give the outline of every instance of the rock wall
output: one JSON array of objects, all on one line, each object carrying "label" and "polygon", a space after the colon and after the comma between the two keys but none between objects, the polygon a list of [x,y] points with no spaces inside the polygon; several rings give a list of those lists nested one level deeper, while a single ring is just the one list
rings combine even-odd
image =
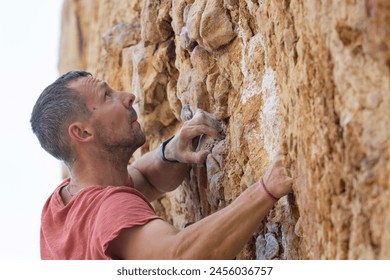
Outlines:
[{"label": "rock wall", "polygon": [[85,69],[104,79],[115,88],[134,92],[139,98],[138,109],[142,126],[148,137],[147,143],[134,157],[158,146],[161,141],[174,133],[197,107],[212,112],[226,123],[226,138],[215,146],[204,167],[192,166],[183,185],[154,204],[159,214],[180,229],[188,222],[194,222],[228,205],[249,185],[259,179],[279,147],[283,145],[289,150],[289,168],[294,181],[292,193],[278,202],[237,258],[244,259],[390,259],[390,42],[390,2],[386,0],[305,1],[301,0],[197,0],[146,0],[142,1],[64,0],[59,68],[61,73],[76,68]]}]

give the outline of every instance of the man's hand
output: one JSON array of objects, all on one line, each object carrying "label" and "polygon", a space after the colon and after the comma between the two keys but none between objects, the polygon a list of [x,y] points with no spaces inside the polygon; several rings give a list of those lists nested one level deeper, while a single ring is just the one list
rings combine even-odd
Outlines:
[{"label": "man's hand", "polygon": [[291,191],[292,182],[292,178],[288,176],[287,171],[284,164],[285,158],[285,153],[279,152],[276,156],[273,161],[268,168],[263,177],[264,182],[267,188],[271,193],[275,197],[279,198],[287,194]]},{"label": "man's hand", "polygon": [[223,126],[222,122],[218,121],[213,115],[202,110],[198,109],[192,119],[185,122],[180,130],[172,140],[167,144],[165,151],[165,156],[169,159],[175,159],[182,163],[190,163],[201,164],[205,162],[207,155],[212,151],[208,150],[196,150],[197,146],[196,140],[202,135],[207,135],[215,139],[220,140],[222,139]]}]

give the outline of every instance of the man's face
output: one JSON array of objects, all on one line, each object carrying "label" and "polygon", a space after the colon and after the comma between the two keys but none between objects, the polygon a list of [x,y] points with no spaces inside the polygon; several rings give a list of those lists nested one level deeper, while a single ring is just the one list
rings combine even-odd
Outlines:
[{"label": "man's face", "polygon": [[141,129],[139,122],[137,120],[137,114],[133,107],[135,96],[130,93],[113,90],[106,82],[90,76],[88,77],[82,77],[69,84],[69,87],[76,89],[85,98],[87,106],[91,112],[91,116],[88,120],[91,124],[93,128],[94,136],[96,143],[100,145],[107,151],[115,153],[115,151],[122,152],[124,149],[132,153],[145,143],[145,136]]}]

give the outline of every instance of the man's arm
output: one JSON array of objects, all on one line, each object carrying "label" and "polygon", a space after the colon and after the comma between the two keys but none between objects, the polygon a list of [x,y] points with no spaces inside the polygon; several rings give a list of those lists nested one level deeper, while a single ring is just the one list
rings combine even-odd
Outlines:
[{"label": "man's arm", "polygon": [[[246,190],[231,204],[225,208],[180,231],[161,220],[153,220],[145,225],[123,230],[119,236],[111,243],[109,251],[112,255],[122,259],[232,259],[238,254],[275,202],[262,190],[259,183],[255,183]],[[291,178],[287,176],[283,163],[284,156],[279,155],[264,175],[264,180],[267,187],[274,196],[280,197],[287,194],[291,189]]]},{"label": "man's arm", "polygon": [[174,190],[184,180],[187,164],[183,163],[167,163],[162,161],[159,155],[159,150],[157,149],[147,153],[129,167],[129,173],[132,178],[135,188],[145,195],[149,202],[159,198],[166,192]]},{"label": "man's arm", "polygon": [[164,193],[176,189],[184,179],[189,162],[190,163],[200,164],[204,162],[210,151],[204,150],[196,152],[193,146],[193,139],[202,134],[206,134],[216,139],[221,139],[219,132],[219,122],[212,115],[200,110],[198,110],[192,119],[186,122],[178,133],[165,147],[165,157],[170,160],[176,160],[180,163],[171,163],[162,160],[159,148],[152,151],[144,155],[129,167],[129,173],[133,180],[135,187],[139,190],[151,201],[159,197]]}]

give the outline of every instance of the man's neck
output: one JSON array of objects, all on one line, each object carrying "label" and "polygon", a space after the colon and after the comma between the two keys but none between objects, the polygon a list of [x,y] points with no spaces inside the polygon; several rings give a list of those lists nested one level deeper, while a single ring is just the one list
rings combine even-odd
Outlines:
[{"label": "man's neck", "polygon": [[77,161],[74,163],[70,172],[71,174],[71,183],[81,189],[90,186],[94,185],[107,186],[124,186],[128,184],[127,160],[120,164],[117,160],[114,165],[114,163],[110,161],[106,160],[91,160],[87,162],[85,161]]}]

